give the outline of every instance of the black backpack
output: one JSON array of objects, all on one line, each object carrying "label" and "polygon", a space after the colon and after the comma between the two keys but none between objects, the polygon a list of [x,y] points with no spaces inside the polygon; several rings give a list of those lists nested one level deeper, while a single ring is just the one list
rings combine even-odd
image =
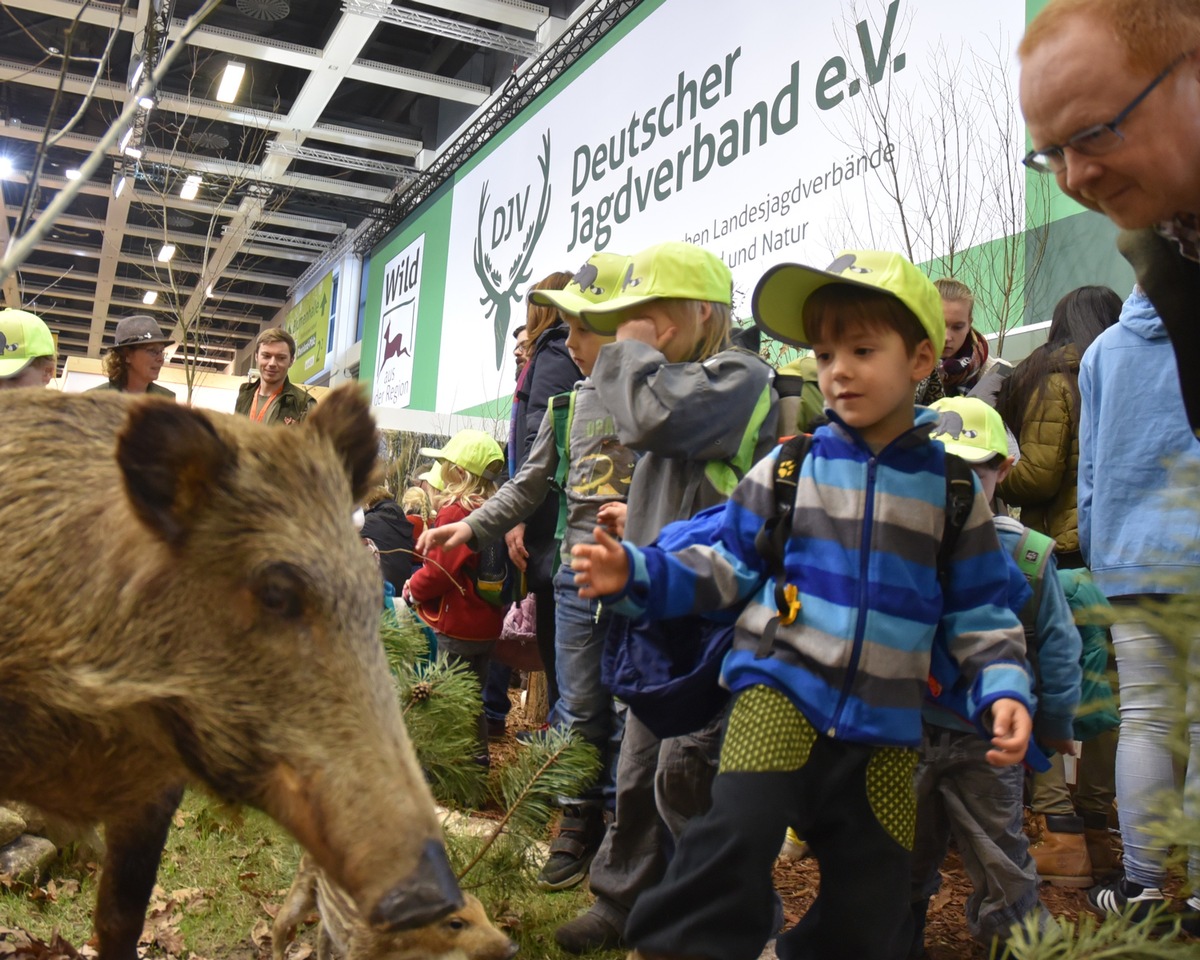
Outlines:
[{"label": "black backpack", "polygon": [[[800,608],[797,587],[786,582],[784,551],[791,529],[798,483],[804,461],[811,447],[812,435],[799,434],[784,441],[777,460],[773,484],[775,512],[758,533],[755,543],[756,550],[766,561],[775,583],[775,600],[778,613],[771,618],[756,649],[756,657],[761,658],[771,655],[778,626],[792,624]],[[945,509],[946,523],[936,562],[938,580],[945,590],[949,561],[974,503],[973,473],[968,463],[947,452],[945,476],[946,492]]]}]

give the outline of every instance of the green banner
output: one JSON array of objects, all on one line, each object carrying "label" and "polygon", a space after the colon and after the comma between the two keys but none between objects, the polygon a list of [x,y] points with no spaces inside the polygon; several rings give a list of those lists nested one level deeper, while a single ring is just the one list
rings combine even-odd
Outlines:
[{"label": "green banner", "polygon": [[327,342],[332,306],[333,273],[330,272],[296,304],[286,317],[285,328],[296,340],[296,356],[291,373],[292,382],[302,383],[323,370],[326,362]]}]

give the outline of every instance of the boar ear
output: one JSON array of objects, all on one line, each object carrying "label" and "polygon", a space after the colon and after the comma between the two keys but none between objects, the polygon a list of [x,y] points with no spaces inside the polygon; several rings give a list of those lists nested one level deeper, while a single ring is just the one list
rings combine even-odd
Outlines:
[{"label": "boar ear", "polygon": [[140,520],[170,546],[178,546],[186,540],[202,507],[209,501],[211,493],[236,463],[236,452],[222,441],[207,418],[188,408],[164,401],[146,401],[132,405],[128,419],[118,438],[117,460],[123,474],[127,495]]},{"label": "boar ear", "polygon": [[379,438],[366,397],[357,385],[349,384],[332,391],[324,397],[305,421],[306,428],[314,430],[332,443],[346,467],[355,501],[360,503],[375,482],[379,448]]}]

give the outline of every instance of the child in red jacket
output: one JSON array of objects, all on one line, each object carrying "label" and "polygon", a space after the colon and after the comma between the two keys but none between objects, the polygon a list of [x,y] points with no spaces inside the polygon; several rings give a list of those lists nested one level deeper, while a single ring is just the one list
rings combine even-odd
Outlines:
[{"label": "child in red jacket", "polygon": [[[423,558],[423,564],[406,583],[402,595],[423,622],[435,632],[439,654],[444,654],[450,662],[465,662],[483,686],[493,645],[499,636],[504,616],[504,607],[493,605],[479,595],[475,582],[480,556],[465,545],[446,550],[434,546]],[[463,430],[453,436],[443,449],[425,448],[419,453],[438,459],[445,490],[440,495],[434,527],[461,521],[496,491],[496,481],[504,471],[504,453],[496,440],[480,430]],[[486,719],[481,709],[477,719],[478,762],[488,764]]]}]

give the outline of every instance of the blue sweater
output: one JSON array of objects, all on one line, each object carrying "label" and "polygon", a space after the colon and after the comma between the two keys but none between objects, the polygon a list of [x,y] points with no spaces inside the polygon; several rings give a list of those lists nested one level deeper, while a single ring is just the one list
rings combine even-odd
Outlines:
[{"label": "blue sweater", "polygon": [[1097,586],[1108,596],[1179,593],[1192,589],[1200,570],[1200,515],[1194,504],[1195,485],[1200,474],[1200,443],[1192,434],[1180,395],[1178,374],[1166,328],[1146,296],[1136,291],[1125,302],[1118,323],[1104,332],[1087,350],[1081,363],[1079,386],[1081,398],[1078,521],[1081,549]]},{"label": "blue sweater", "polygon": [[657,548],[626,545],[632,576],[615,609],[628,615],[666,618],[746,604],[736,624],[734,647],[724,663],[723,682],[734,692],[761,683],[783,692],[818,730],[831,737],[870,744],[915,746],[920,742],[921,716],[935,631],[942,623],[951,655],[971,684],[969,708],[973,723],[994,700],[1010,696],[1027,703],[1030,696],[1021,626],[1008,607],[1008,566],[996,538],[989,508],[977,484],[975,503],[950,560],[946,595],[938,582],[936,560],[945,522],[945,451],[928,437],[937,413],[920,408],[916,426],[874,455],[853,430],[838,421],[817,431],[801,471],[796,506],[783,560],[789,582],[798,586],[803,608],[794,624],[779,629],[771,657],[756,658],[756,647],[769,620],[776,614],[773,581],[754,539],[775,507],[773,480],[779,447],[747,473],[724,508],[717,539],[711,546],[696,544],[672,554]]}]

